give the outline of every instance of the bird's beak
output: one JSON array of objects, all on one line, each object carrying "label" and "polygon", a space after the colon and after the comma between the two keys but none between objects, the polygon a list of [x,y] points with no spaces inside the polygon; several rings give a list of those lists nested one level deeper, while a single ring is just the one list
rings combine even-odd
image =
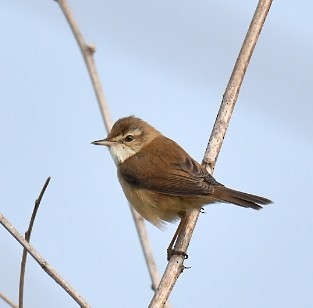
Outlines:
[{"label": "bird's beak", "polygon": [[99,140],[91,142],[91,144],[97,145],[108,146],[110,147],[111,146],[115,144],[117,142],[106,140],[108,139],[102,139],[104,140]]}]

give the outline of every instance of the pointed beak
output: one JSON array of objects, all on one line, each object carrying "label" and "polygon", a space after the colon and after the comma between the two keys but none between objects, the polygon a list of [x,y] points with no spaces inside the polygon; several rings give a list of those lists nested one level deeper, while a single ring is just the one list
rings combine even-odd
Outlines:
[{"label": "pointed beak", "polygon": [[104,140],[99,140],[91,142],[91,144],[98,145],[107,146],[111,146],[115,144],[117,142],[106,140],[108,139],[102,139]]}]

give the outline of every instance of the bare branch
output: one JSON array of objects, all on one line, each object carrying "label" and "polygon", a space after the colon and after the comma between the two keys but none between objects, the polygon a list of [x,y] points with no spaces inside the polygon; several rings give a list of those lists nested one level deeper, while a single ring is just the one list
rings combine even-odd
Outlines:
[{"label": "bare branch", "polygon": [[[269,10],[271,6],[272,0],[260,0],[257,7],[241,49],[231,76],[224,94],[220,108],[202,163],[210,173],[212,173],[221,148],[232,113],[235,105],[244,76],[255,46]],[[162,278],[159,286],[148,308],[156,308],[163,307],[168,298],[170,293],[174,286],[177,279],[184,268],[184,256],[178,255],[173,255],[170,260]],[[186,216],[186,226],[179,235],[174,248],[175,250],[186,252],[194,230],[200,211],[194,210]]]},{"label": "bare branch", "polygon": [[209,140],[207,148],[205,152],[204,158],[202,163],[210,173],[213,173],[214,168],[229,124],[235,104],[237,100],[242,82],[257,41],[272,3],[272,0],[260,0],[257,7],[236,62],[231,76],[224,94],[220,109]]},{"label": "bare branch", "polygon": [[152,283],[152,287],[153,291],[155,291],[160,281],[160,277],[156,267],[156,265],[153,258],[152,251],[150,246],[145,244],[149,242],[148,241],[146,229],[143,225],[143,227],[140,225],[144,224],[144,219],[135,211],[131,205],[130,206],[131,210],[134,217],[136,217],[137,223],[134,225],[138,226],[137,233],[138,231],[140,241],[144,254],[145,259],[148,266],[148,269],[149,273]]},{"label": "bare branch", "polygon": [[[25,234],[25,240],[30,243],[30,239],[33,226],[38,209],[42,198],[50,181],[51,177],[48,177],[46,180],[44,185],[38,197],[35,202],[34,208],[32,213],[28,229]],[[19,308],[23,308],[24,286],[25,271],[26,265],[27,255],[27,251],[24,247],[23,251],[21,263],[20,279],[19,290]]]},{"label": "bare branch", "polygon": [[9,233],[20,243],[35,260],[43,269],[46,273],[50,276],[77,302],[80,306],[85,308],[89,308],[90,306],[64,279],[60,276],[52,266],[47,263],[47,262],[24,238],[13,226],[0,212],[0,222]]},{"label": "bare branch", "polygon": [[10,306],[10,307],[14,308],[18,308],[19,307],[10,300],[10,299],[1,292],[0,293],[0,298]]},{"label": "bare branch", "polygon": [[[67,1],[63,0],[57,0],[70,26],[78,44],[85,61],[97,98],[101,112],[106,128],[108,133],[111,129],[112,125],[112,121],[110,117],[107,103],[105,99],[104,92],[102,88],[99,76],[97,72],[96,67],[94,60],[93,55],[95,51],[95,46],[91,46],[86,43],[73,16],[67,3]],[[153,256],[147,233],[143,219],[137,213],[130,204],[131,213],[133,217],[136,228],[140,242],[148,269],[152,283],[152,288],[155,290],[160,280],[159,276]]]},{"label": "bare branch", "polygon": [[108,105],[105,98],[104,92],[102,88],[101,83],[96,67],[93,56],[97,48],[93,45],[88,45],[85,41],[83,36],[78,26],[68,5],[66,0],[57,0],[58,3],[63,13],[66,18],[75,38],[83,56],[86,65],[91,79],[101,112],[105,126],[107,131],[111,131],[110,130],[112,126],[112,121],[110,116],[109,111]]}]

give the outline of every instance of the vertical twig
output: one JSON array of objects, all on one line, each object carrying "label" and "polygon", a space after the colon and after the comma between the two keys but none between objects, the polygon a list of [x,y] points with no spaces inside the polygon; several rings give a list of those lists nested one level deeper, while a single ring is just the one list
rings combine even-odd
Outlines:
[{"label": "vertical twig", "polygon": [[[108,107],[97,71],[93,56],[96,47],[87,44],[71,12],[66,0],[57,0],[58,3],[70,26],[74,36],[80,49],[86,64],[94,89],[105,125],[108,133],[111,129],[112,125],[112,121],[110,117]],[[148,269],[152,283],[152,288],[155,290],[160,280],[159,276],[153,256],[151,246],[149,242],[148,235],[143,219],[130,205],[131,212],[133,217],[140,242]]]},{"label": "vertical twig", "polygon": [[0,293],[0,298],[11,307],[13,308],[17,308],[19,307],[15,304],[6,296],[1,292]]},{"label": "vertical twig", "polygon": [[[222,145],[223,141],[239,92],[244,76],[255,46],[260,33],[273,0],[260,0],[257,7],[241,49],[231,76],[224,94],[220,108],[204,157],[202,164],[207,168],[208,172],[212,173]],[[162,278],[160,284],[148,308],[158,308],[163,307],[179,276],[183,269],[184,256],[173,255],[170,260]],[[175,245],[175,250],[186,252],[192,236],[199,214],[199,210],[194,210],[187,215],[186,227],[180,234]]]},{"label": "vertical twig", "polygon": [[[35,202],[34,208],[32,213],[28,229],[25,234],[25,240],[30,243],[30,239],[33,226],[38,209],[42,198],[50,181],[51,177],[48,177],[46,180],[44,185],[38,197]],[[27,255],[27,251],[24,247],[23,251],[21,263],[20,279],[19,290],[19,308],[23,308],[24,288],[24,282],[26,265]]]},{"label": "vertical twig", "polygon": [[68,282],[65,281],[47,261],[31,246],[6,218],[0,213],[0,223],[28,252],[42,268],[47,274],[51,277],[67,292],[80,306],[85,308],[89,308],[90,306],[71,286]]}]

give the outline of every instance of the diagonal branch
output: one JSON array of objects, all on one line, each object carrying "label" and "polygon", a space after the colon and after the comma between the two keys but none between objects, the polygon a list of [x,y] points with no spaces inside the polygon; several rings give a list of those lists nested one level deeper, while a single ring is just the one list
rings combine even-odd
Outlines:
[{"label": "diagonal branch", "polygon": [[66,0],[56,0],[60,7],[71,29],[79,47],[83,56],[89,74],[91,79],[101,112],[105,126],[107,131],[110,131],[112,124],[112,120],[110,116],[109,111],[108,105],[105,98],[104,92],[102,88],[101,83],[96,67],[93,55],[95,53],[96,49],[94,45],[88,45],[85,41],[76,21],[75,20]]},{"label": "diagonal branch", "polygon": [[14,303],[6,296],[1,292],[0,293],[0,298],[11,307],[14,308],[18,308],[18,306]]},{"label": "diagonal branch", "polygon": [[[255,46],[273,0],[260,0],[257,7],[244,41],[228,84],[224,94],[222,102],[211,135],[202,163],[210,173],[212,173],[222,145],[226,132],[239,92],[244,76]],[[180,274],[184,268],[184,256],[178,255],[173,255],[170,260],[164,273],[159,286],[148,308],[156,308],[163,307],[169,296]],[[174,248],[175,250],[186,252],[189,244],[200,212],[198,210],[194,210],[186,216],[186,227],[179,235]]]},{"label": "diagonal branch", "polygon": [[47,274],[51,277],[77,302],[80,306],[85,308],[89,308],[90,306],[71,286],[70,284],[65,281],[47,261],[31,246],[6,218],[0,213],[0,223],[28,252],[43,269]]},{"label": "diagonal branch", "polygon": [[[50,181],[51,177],[48,177],[46,180],[44,185],[38,197],[35,202],[34,208],[32,213],[28,229],[25,234],[25,240],[30,243],[30,239],[33,226],[38,209],[42,198]],[[26,265],[27,255],[27,249],[24,248],[23,251],[21,263],[20,279],[19,290],[19,308],[23,308],[24,282]]]},{"label": "diagonal branch", "polygon": [[[83,56],[91,79],[101,112],[106,128],[107,132],[111,131],[112,121],[109,112],[108,107],[97,71],[93,56],[96,47],[87,44],[71,12],[66,0],[57,0],[60,7],[67,20]],[[132,214],[140,242],[148,269],[152,283],[152,289],[156,290],[160,280],[159,276],[153,256],[151,246],[149,242],[148,235],[143,219],[130,205],[130,209]]]},{"label": "diagonal branch", "polygon": [[[152,249],[150,245],[149,246],[148,234],[145,227],[144,223],[144,219],[135,211],[131,205],[129,203],[131,211],[135,221],[135,225],[137,229],[137,234],[138,232],[140,242],[144,255],[145,260],[147,264],[147,266],[152,284],[151,287],[154,292],[157,288],[160,281],[160,277],[155,261],[154,261]],[[169,302],[168,304],[167,302],[166,307],[166,308],[170,308]]]}]

